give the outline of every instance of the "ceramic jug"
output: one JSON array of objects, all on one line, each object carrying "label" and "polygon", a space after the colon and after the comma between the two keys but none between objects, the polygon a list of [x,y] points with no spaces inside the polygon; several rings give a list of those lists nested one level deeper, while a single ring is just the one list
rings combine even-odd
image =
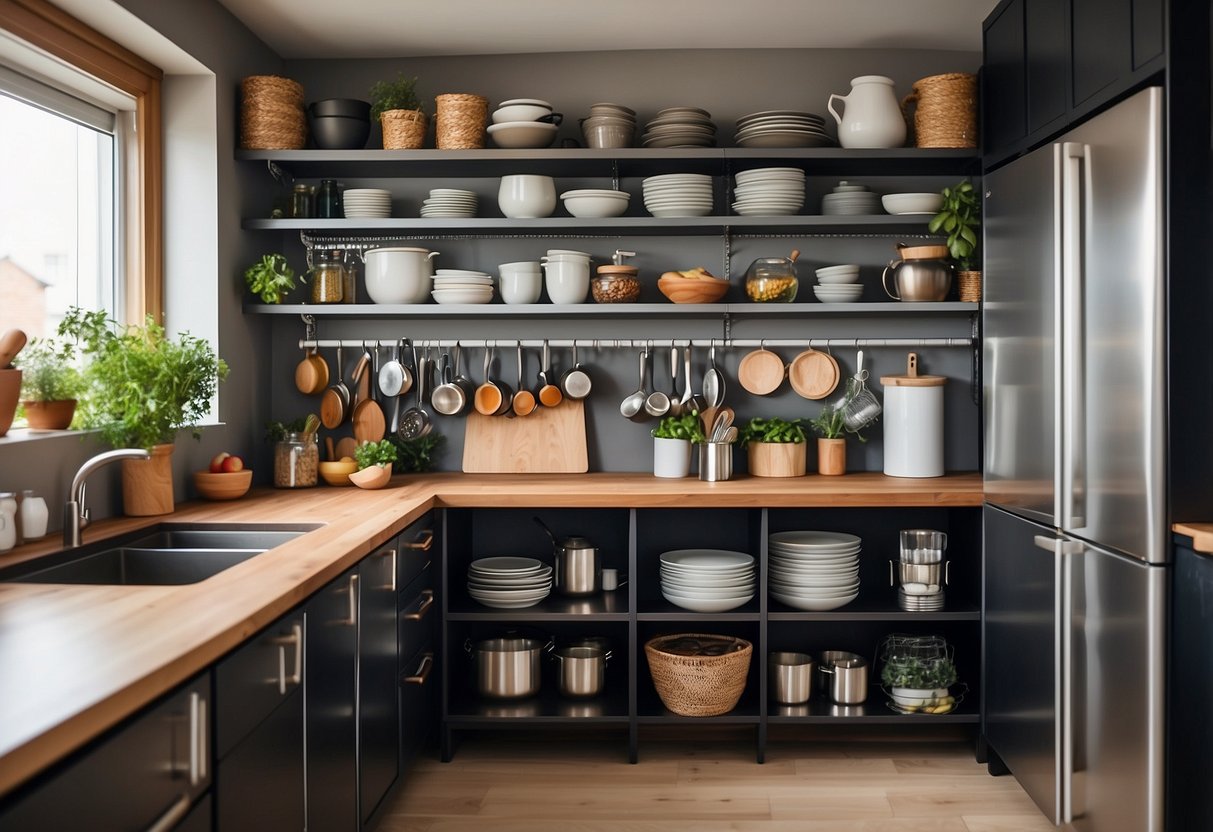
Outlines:
[{"label": "ceramic jug", "polygon": [[[893,148],[903,146],[906,136],[906,124],[893,90],[894,82],[885,76],[870,75],[853,78],[851,92],[846,96],[831,94],[826,106],[838,124],[838,135],[842,148]],[[835,98],[846,103],[844,113],[841,117],[834,106]]]}]

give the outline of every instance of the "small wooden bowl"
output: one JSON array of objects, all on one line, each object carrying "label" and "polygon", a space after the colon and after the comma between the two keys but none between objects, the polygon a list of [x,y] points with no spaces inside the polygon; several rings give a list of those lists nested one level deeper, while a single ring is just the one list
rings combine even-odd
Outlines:
[{"label": "small wooden bowl", "polygon": [[391,467],[372,466],[348,475],[348,479],[358,487],[369,490],[378,489],[387,485],[391,477]]},{"label": "small wooden bowl", "polygon": [[658,289],[672,302],[680,304],[701,304],[717,302],[726,294],[730,285],[728,280],[718,278],[700,279],[677,277],[670,277],[663,275],[658,279]]},{"label": "small wooden bowl", "polygon": [[240,471],[228,473],[213,473],[201,471],[193,473],[195,487],[201,497],[205,499],[214,501],[231,500],[242,497],[250,489],[253,473],[251,469],[245,469]]},{"label": "small wooden bowl", "polygon": [[352,461],[348,462],[336,461],[324,461],[319,463],[319,473],[327,484],[333,486],[353,486],[349,476],[357,471],[357,463]]}]

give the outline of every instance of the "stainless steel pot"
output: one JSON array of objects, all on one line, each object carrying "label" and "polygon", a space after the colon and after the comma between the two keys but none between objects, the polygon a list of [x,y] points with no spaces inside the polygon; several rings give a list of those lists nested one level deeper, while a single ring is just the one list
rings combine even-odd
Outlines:
[{"label": "stainless steel pot", "polygon": [[558,539],[538,517],[533,517],[534,522],[546,531],[553,543],[554,565],[554,587],[558,593],[572,597],[594,595],[601,591],[601,572],[602,566],[600,552],[589,540],[583,537],[573,536]]},{"label": "stainless steel pot", "polygon": [[814,671],[816,664],[812,657],[804,653],[790,652],[772,652],[769,656],[769,670],[771,697],[777,704],[798,705],[808,701],[812,693]]},{"label": "stainless steel pot", "polygon": [[[941,301],[945,299],[951,286],[953,271],[946,261],[934,259],[906,259],[899,261],[891,261],[882,273],[882,285],[889,296],[896,300],[910,302]],[[896,287],[895,291],[889,288],[890,269]]]},{"label": "stainless steel pot", "polygon": [[606,666],[611,654],[596,647],[586,646],[570,646],[554,651],[554,657],[559,664],[559,690],[562,696],[577,698],[598,696],[604,688]]},{"label": "stainless steel pot", "polygon": [[541,677],[541,658],[544,652],[551,650],[553,644],[534,638],[506,637],[488,639],[466,644],[466,648],[473,656],[476,663],[477,689],[481,696],[494,699],[519,699],[537,695],[540,689]]},{"label": "stainless steel pot", "polygon": [[829,695],[831,684],[831,676],[824,670],[840,661],[864,658],[858,654],[847,651],[830,650],[832,651],[823,651],[818,654],[817,677],[817,685],[819,692],[825,695]]},{"label": "stainless steel pot", "polygon": [[844,705],[853,705],[863,703],[868,696],[868,661],[863,658],[848,658],[839,660],[829,666],[821,666],[820,672],[829,676],[829,695],[834,702]]}]

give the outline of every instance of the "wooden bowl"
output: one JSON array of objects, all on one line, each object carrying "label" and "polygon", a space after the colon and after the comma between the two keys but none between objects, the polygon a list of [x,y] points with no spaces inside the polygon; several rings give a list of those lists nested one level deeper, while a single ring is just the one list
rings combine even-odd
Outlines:
[{"label": "wooden bowl", "polygon": [[236,499],[247,493],[251,485],[253,473],[251,469],[245,469],[240,471],[228,473],[213,473],[202,471],[193,473],[195,487],[201,497],[208,500],[219,501]]},{"label": "wooden bowl", "polygon": [[338,461],[324,461],[319,463],[319,473],[326,483],[332,486],[353,486],[349,476],[357,471],[357,463],[352,461],[348,462]]},{"label": "wooden bowl", "polygon": [[658,289],[672,302],[680,304],[701,304],[717,302],[726,294],[730,285],[728,280],[718,278],[706,279],[699,279],[663,276],[658,279]]},{"label": "wooden bowl", "polygon": [[391,467],[372,466],[349,475],[348,479],[358,487],[369,490],[378,489],[387,485],[391,477]]}]

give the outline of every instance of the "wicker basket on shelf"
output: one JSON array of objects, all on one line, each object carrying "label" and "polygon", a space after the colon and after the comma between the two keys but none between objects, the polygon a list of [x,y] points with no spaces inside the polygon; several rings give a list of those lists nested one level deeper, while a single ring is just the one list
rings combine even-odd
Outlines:
[{"label": "wicker basket on shelf", "polygon": [[489,100],[483,96],[472,94],[444,94],[436,96],[436,146],[440,149],[480,149],[485,147]]},{"label": "wicker basket on shelf", "polygon": [[908,110],[910,104],[916,104],[913,119],[917,148],[975,148],[977,144],[977,76],[970,73],[949,73],[921,78],[913,84],[911,93],[903,99],[903,108]]},{"label": "wicker basket on shelf", "polygon": [[735,708],[744,691],[753,650],[751,642],[730,636],[691,633],[658,636],[645,643],[645,652],[656,691],[667,709],[681,716],[706,717],[723,715]]},{"label": "wicker basket on shelf", "polygon": [[395,109],[384,111],[380,116],[384,149],[419,149],[423,147],[425,134],[428,128],[428,118],[422,110]]},{"label": "wicker basket on shelf", "polygon": [[242,98],[241,113],[241,146],[246,149],[304,149],[307,136],[303,86],[287,77],[271,76],[248,76],[241,81]]}]

